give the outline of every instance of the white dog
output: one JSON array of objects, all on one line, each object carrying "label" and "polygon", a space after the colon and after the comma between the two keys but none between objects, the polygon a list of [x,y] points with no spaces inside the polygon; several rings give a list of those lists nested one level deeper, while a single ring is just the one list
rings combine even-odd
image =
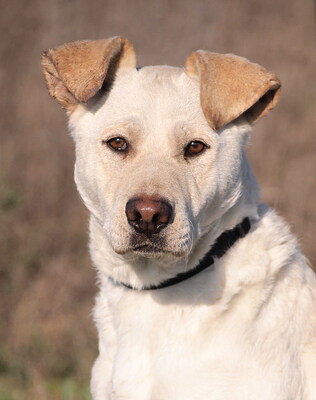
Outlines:
[{"label": "white dog", "polygon": [[91,213],[90,232],[91,255],[98,272],[100,289],[95,308],[95,318],[99,334],[100,354],[93,368],[91,388],[94,400],[316,400],[316,280],[287,224],[271,210],[258,204],[258,190],[244,153],[253,123],[272,109],[278,99],[280,83],[276,76],[259,66],[237,56],[198,51],[188,57],[184,68],[162,66],[135,68],[135,56],[132,45],[125,39],[115,37],[105,40],[70,43],[45,52],[42,60],[49,93],[68,111],[70,131],[76,143],[75,179],[82,199]]}]

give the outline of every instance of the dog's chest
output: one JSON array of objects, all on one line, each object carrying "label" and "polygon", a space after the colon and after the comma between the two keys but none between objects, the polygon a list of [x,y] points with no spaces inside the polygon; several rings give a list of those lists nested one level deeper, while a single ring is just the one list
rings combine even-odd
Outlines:
[{"label": "dog's chest", "polygon": [[[242,399],[252,398],[261,399],[277,399],[279,395],[276,380],[278,366],[278,359],[268,370],[265,366],[265,360],[258,353],[264,349],[256,349],[252,342],[249,314],[242,306],[236,308],[232,314],[224,313],[220,306],[162,303],[162,298],[148,294],[131,293],[119,294],[114,292],[107,298],[108,316],[103,319],[105,331],[113,333],[107,337],[116,338],[110,343],[105,343],[105,349],[110,346],[112,351],[99,355],[106,358],[112,353],[112,370],[109,374],[109,386],[114,399],[125,398],[141,400],[186,399],[206,399],[211,395],[213,399],[225,399],[229,398]],[[105,309],[103,304],[103,314]]]}]

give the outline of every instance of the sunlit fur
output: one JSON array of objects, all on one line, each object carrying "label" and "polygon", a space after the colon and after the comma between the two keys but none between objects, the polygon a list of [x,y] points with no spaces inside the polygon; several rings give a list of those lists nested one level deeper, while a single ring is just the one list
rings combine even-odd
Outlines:
[{"label": "sunlit fur", "polygon": [[[69,127],[76,144],[75,179],[81,196],[91,213],[90,228],[90,251],[99,279],[100,289],[94,313],[99,334],[100,354],[93,368],[92,393],[95,400],[316,400],[315,292],[316,281],[287,225],[272,211],[258,204],[258,190],[244,153],[251,129],[249,124],[242,117],[216,132],[209,127],[200,106],[199,81],[187,76],[182,69],[167,67],[146,67],[139,70],[120,71],[109,93],[77,108],[70,118]],[[138,194],[158,195],[168,200],[174,209],[174,221],[162,231],[158,252],[149,255],[133,251],[131,238],[133,231],[125,216],[125,205],[130,198]],[[252,220],[251,232],[232,247],[213,267],[178,285],[158,291],[132,291],[112,282],[125,282],[137,288],[158,283],[180,272],[194,267],[222,232],[237,225],[246,215]],[[210,147],[193,159],[184,159],[184,148],[191,140],[200,140]],[[124,137],[130,145],[128,154],[118,154],[103,143],[112,137]]]}]

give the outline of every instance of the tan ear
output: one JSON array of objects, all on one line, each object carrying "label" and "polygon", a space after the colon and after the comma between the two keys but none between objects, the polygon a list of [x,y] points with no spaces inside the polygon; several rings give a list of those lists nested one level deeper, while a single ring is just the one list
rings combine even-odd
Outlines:
[{"label": "tan ear", "polygon": [[187,58],[185,66],[188,76],[197,76],[200,81],[200,92],[201,104],[204,114],[210,125],[215,130],[219,129],[243,114],[250,123],[254,123],[267,113],[277,104],[280,92],[281,83],[276,76],[257,64],[252,63],[245,59],[231,54],[219,54],[200,50],[193,53]]},{"label": "tan ear", "polygon": [[126,39],[119,37],[114,37],[108,39],[93,41],[81,41],[69,43],[42,53],[42,62],[43,70],[46,82],[50,95],[55,98],[66,110],[71,111],[80,103],[85,103],[98,92],[107,78],[113,78],[113,75],[118,68],[134,68],[136,65],[136,59],[132,44]]}]

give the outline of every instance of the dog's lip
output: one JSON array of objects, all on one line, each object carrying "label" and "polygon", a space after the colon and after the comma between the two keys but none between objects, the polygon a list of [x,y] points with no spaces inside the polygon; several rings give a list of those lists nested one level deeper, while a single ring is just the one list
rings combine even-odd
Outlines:
[{"label": "dog's lip", "polygon": [[129,253],[134,253],[140,255],[149,257],[152,256],[159,256],[168,255],[172,256],[176,258],[180,258],[184,257],[186,253],[184,252],[178,252],[153,246],[147,245],[141,245],[143,246],[132,247],[124,249],[116,249],[115,252],[120,255],[126,255]]},{"label": "dog's lip", "polygon": [[172,256],[178,258],[180,258],[184,256],[183,252],[179,253],[181,252],[172,251],[172,250],[150,244],[141,244],[143,245],[134,246],[129,250],[131,251],[137,254],[137,253],[141,255],[147,256],[154,255],[152,256],[167,255]]},{"label": "dog's lip", "polygon": [[123,249],[115,249],[116,253],[123,255],[128,253],[131,252],[146,254],[165,254],[170,253],[170,252],[160,247],[150,244],[143,244],[139,245],[133,246]]},{"label": "dog's lip", "polygon": [[117,254],[124,255],[128,255],[136,254],[147,257],[151,256],[156,257],[167,255],[172,256],[177,258],[181,258],[187,254],[185,250],[180,250],[174,249],[167,245],[165,239],[161,237],[151,238],[143,237],[139,235],[135,235],[135,236],[131,238],[129,245],[116,248],[114,246],[114,250]]},{"label": "dog's lip", "polygon": [[167,251],[160,247],[152,244],[150,243],[146,243],[148,244],[143,244],[135,246],[132,247],[132,251],[148,253],[166,253]]}]

